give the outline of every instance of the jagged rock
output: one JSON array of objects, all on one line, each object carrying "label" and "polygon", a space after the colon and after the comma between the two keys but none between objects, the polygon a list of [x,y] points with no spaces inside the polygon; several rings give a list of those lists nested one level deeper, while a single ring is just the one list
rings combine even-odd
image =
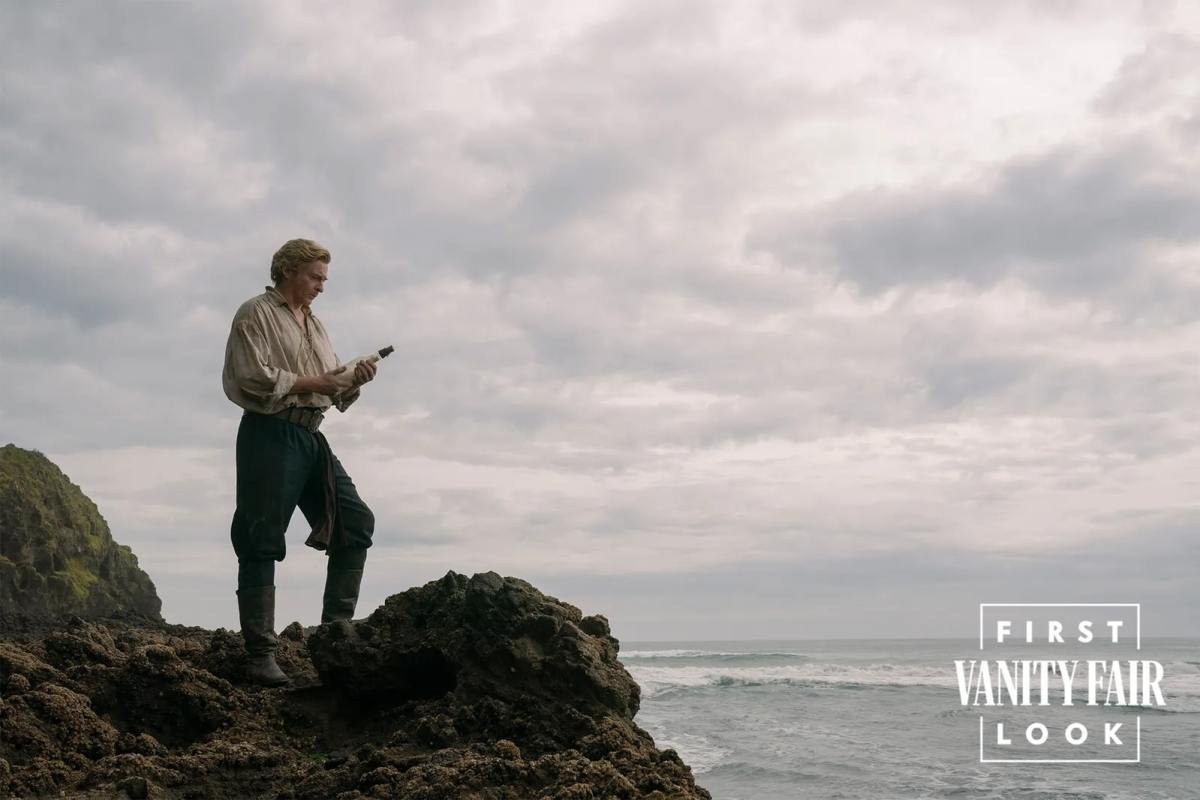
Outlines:
[{"label": "jagged rock", "polygon": [[631,721],[640,703],[639,687],[617,659],[618,644],[606,631],[595,636],[580,629],[582,616],[578,608],[543,594],[523,580],[486,572],[470,578],[450,571],[444,578],[393,596],[363,622],[321,626],[308,640],[308,648],[321,679],[379,704],[452,696],[456,712],[451,719],[430,721],[424,734],[434,741],[454,741],[464,735],[510,738],[521,745],[522,730],[509,730],[514,723],[532,736],[537,751],[560,747],[591,732],[592,719],[609,713]]},{"label": "jagged rock", "polygon": [[0,448],[0,628],[12,629],[27,626],[29,618],[51,619],[68,613],[94,619],[122,612],[137,614],[160,620],[161,602],[148,575],[139,568],[137,558],[128,547],[116,543],[94,503],[44,455],[9,444]]},{"label": "jagged rock", "polygon": [[617,643],[595,619],[517,579],[484,572],[471,578],[451,572],[441,579],[393,596],[364,621],[330,623],[306,638],[299,626],[280,641],[278,659],[287,671],[312,677],[301,690],[267,689],[243,682],[240,635],[224,629],[212,631],[135,619],[86,620],[67,616],[53,632],[0,638],[0,797],[84,797],[292,798],[296,800],[407,798],[434,800],[549,800],[571,798],[698,800],[711,798],[672,750],[659,751],[633,720],[639,701],[637,686],[616,659]]},{"label": "jagged rock", "polygon": [[0,454],[0,797],[79,797],[292,798],[296,800],[395,798],[418,800],[635,800],[711,800],[673,750],[660,751],[635,721],[640,689],[617,659],[618,646],[603,615],[583,616],[579,608],[543,594],[523,580],[487,572],[468,577],[455,573],[391,597],[364,621],[338,621],[309,631],[296,622],[282,629],[276,660],[293,677],[293,689],[264,688],[245,681],[243,639],[237,632],[173,626],[162,622],[154,587],[129,549],[116,544],[96,508],[45,456],[8,445]]}]

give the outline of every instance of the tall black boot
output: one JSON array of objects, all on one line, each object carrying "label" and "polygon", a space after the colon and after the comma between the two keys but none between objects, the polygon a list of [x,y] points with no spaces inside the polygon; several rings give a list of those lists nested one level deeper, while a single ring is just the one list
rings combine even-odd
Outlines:
[{"label": "tall black boot", "polygon": [[276,686],[288,683],[290,679],[277,665],[274,653],[278,640],[274,632],[275,598],[275,586],[237,589],[241,627],[247,654],[246,670],[249,678],[254,682],[270,686]]},{"label": "tall black boot", "polygon": [[328,566],[324,592],[321,622],[326,623],[336,620],[349,620],[353,618],[358,598],[363,572],[362,568],[348,569],[338,566],[331,560]]}]

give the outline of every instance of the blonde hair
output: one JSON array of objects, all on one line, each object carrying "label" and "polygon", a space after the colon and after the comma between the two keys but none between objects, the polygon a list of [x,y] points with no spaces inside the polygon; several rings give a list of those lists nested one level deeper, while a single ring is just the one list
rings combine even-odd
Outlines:
[{"label": "blonde hair", "polygon": [[272,281],[277,284],[301,265],[318,260],[328,264],[331,260],[331,254],[327,249],[313,240],[305,239],[294,239],[288,241],[276,251],[272,258],[270,276]]}]

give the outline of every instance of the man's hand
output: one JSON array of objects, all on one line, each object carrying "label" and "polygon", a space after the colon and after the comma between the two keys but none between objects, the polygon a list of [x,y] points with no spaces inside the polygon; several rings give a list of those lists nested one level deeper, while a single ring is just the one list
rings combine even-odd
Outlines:
[{"label": "man's hand", "polygon": [[306,376],[298,377],[290,393],[291,394],[313,393],[326,395],[332,397],[344,389],[344,385],[339,383],[334,374],[336,370],[316,376]]},{"label": "man's hand", "polygon": [[374,379],[377,369],[376,365],[368,362],[358,362],[352,372],[342,366],[318,376],[305,376],[297,378],[290,394],[313,393],[334,397],[340,393],[355,389],[367,382]]},{"label": "man's hand", "polygon": [[374,379],[377,369],[376,364],[365,361],[361,361],[356,365],[355,372],[355,387],[359,386]]}]

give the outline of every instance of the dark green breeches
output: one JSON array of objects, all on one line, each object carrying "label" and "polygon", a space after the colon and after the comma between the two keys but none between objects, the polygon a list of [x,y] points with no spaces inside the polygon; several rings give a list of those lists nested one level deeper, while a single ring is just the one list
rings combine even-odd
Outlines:
[{"label": "dark green breeches", "polygon": [[[239,561],[239,588],[273,585],[274,562],[283,560],[286,554],[285,534],[297,505],[311,526],[316,527],[325,516],[324,472],[318,435],[285,420],[253,413],[243,415],[237,434],[236,451],[236,508],[231,527],[232,544]],[[333,455],[332,466],[337,488],[337,517],[333,542],[329,552],[332,566],[349,569],[361,568],[374,531],[374,515],[363,501],[339,460]]]}]

